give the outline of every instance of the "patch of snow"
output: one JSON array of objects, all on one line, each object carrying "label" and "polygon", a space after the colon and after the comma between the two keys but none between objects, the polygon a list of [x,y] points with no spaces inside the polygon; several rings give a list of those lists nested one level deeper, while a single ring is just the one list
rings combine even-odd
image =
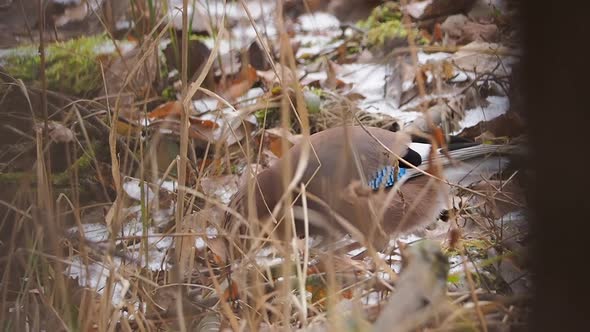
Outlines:
[{"label": "patch of snow", "polygon": [[346,83],[350,83],[354,84],[353,91],[361,94],[368,98],[375,99],[382,99],[384,96],[384,86],[387,75],[389,71],[386,65],[370,64],[346,64],[341,66],[343,70],[339,77]]},{"label": "patch of snow", "polygon": [[173,238],[169,236],[165,236],[165,237],[158,238],[154,238],[154,243],[153,243],[158,250],[163,250],[167,249],[171,247],[173,243]]},{"label": "patch of snow", "polygon": [[489,103],[488,107],[479,107],[472,109],[466,111],[465,116],[459,123],[461,129],[452,134],[458,134],[462,129],[470,127],[476,125],[482,121],[488,121],[506,113],[509,108],[509,101],[508,97],[502,96],[490,96],[486,98]]},{"label": "patch of snow", "polygon": [[462,262],[461,256],[457,255],[449,257],[448,258],[449,264],[450,266],[449,275],[454,274],[463,273],[464,269]]},{"label": "patch of snow", "polygon": [[335,48],[337,44],[333,41],[333,37],[329,36],[321,35],[298,35],[294,37],[294,40],[300,43],[300,46],[297,52],[296,56],[299,58],[303,57],[307,55],[317,55],[326,50],[326,49]]},{"label": "patch of snow", "polygon": [[424,1],[422,2],[413,2],[407,5],[405,9],[408,13],[410,15],[414,18],[416,19],[420,18],[423,14],[425,10],[432,2],[433,1]]},{"label": "patch of snow", "polygon": [[162,181],[161,185],[161,189],[162,188],[170,192],[175,192],[177,187],[177,182],[175,181],[171,181],[165,180],[167,181]]},{"label": "patch of snow", "polygon": [[234,43],[237,43],[235,49],[248,46],[250,42],[258,38],[256,31],[263,37],[270,38],[275,38],[278,34],[276,27],[272,24],[268,24],[265,26],[256,25],[256,30],[249,22],[246,24],[237,26],[231,29],[231,34]]},{"label": "patch of snow", "polygon": [[265,266],[272,266],[280,264],[284,262],[284,259],[280,257],[268,258],[270,257],[261,257],[257,256],[255,259],[255,260],[258,265]]},{"label": "patch of snow", "polygon": [[[362,95],[366,98],[359,103],[359,107],[367,112],[376,113],[380,113],[391,116],[399,121],[404,125],[413,121],[421,115],[421,112],[410,111],[406,111],[408,104],[401,108],[397,107],[392,99],[384,98],[385,90],[386,75],[390,72],[386,65],[370,64],[346,64],[342,66],[343,70],[339,77],[346,83],[350,83],[354,84],[352,91]],[[405,87],[408,88],[408,82]]]},{"label": "patch of snow", "polygon": [[361,253],[367,249],[363,247],[360,247],[362,248],[358,248],[350,251],[346,254],[353,257]]},{"label": "patch of snow", "polygon": [[174,215],[175,207],[175,202],[171,201],[170,203],[170,207],[167,209],[157,209],[156,211],[152,211],[152,215],[151,216],[153,220],[154,225],[157,226],[161,226],[170,220],[170,218]]},{"label": "patch of snow", "polygon": [[418,236],[414,234],[406,234],[408,235],[400,236],[397,240],[399,241],[406,244],[410,244],[418,241],[423,240],[423,237]]},{"label": "patch of snow", "polygon": [[389,273],[382,271],[378,271],[376,274],[379,279],[384,280],[391,280],[391,277]]},{"label": "patch of snow", "polygon": [[[123,188],[125,192],[126,192],[128,196],[135,200],[141,201],[142,199],[140,183],[140,180],[133,178],[127,177],[125,183],[124,181]],[[143,185],[145,197],[147,197],[147,201],[150,202],[155,196],[154,192],[150,188],[148,184],[144,181]]]},{"label": "patch of snow", "polygon": [[417,54],[417,58],[419,63],[421,64],[425,64],[431,61],[440,61],[448,59],[452,57],[451,53],[440,52],[432,53],[426,53],[420,50]]},{"label": "patch of snow", "polygon": [[256,87],[249,90],[242,96],[238,98],[238,103],[240,103],[242,108],[249,105],[253,105],[257,103],[257,98],[263,96],[265,92],[264,91],[261,87]]},{"label": "patch of snow", "polygon": [[[112,40],[108,40],[98,45],[94,48],[94,52],[98,54],[109,54],[114,53],[118,50],[115,47]],[[117,41],[117,46],[122,54],[125,54],[131,51],[137,47],[137,43],[129,41]]]},{"label": "patch of snow", "polygon": [[218,100],[215,98],[210,97],[206,97],[196,100],[194,100],[193,103],[194,108],[196,109],[198,113],[202,113],[215,110],[216,109],[218,104]]},{"label": "patch of snow", "polygon": [[333,15],[323,12],[317,12],[310,14],[304,14],[299,16],[298,20],[301,26],[302,31],[311,32],[339,29],[340,25],[340,21]]},{"label": "patch of snow", "polygon": [[512,211],[506,214],[500,218],[498,219],[502,219],[505,221],[516,221],[525,220],[526,218],[526,214],[525,210],[521,210],[523,209],[520,210]]},{"label": "patch of snow", "polygon": [[[219,42],[218,54],[226,54],[236,47],[236,45],[235,41],[231,42],[229,40],[223,39]],[[211,37],[212,38],[204,38],[200,40],[211,50],[213,49],[216,43],[215,38]]]},{"label": "patch of snow", "polygon": [[[104,241],[108,239],[109,233],[106,225],[101,223],[93,223],[89,224],[82,224],[82,231],[85,239],[94,242]],[[80,230],[77,226],[67,229],[67,233],[74,234]]]},{"label": "patch of snow", "polygon": [[195,248],[199,250],[204,250],[202,249],[206,248],[206,244],[202,237],[196,237],[195,240]]},{"label": "patch of snow", "polygon": [[382,100],[368,100],[368,98],[360,102],[359,106],[366,111],[372,113],[382,113],[393,117],[401,122],[402,127],[420,117],[422,113],[413,111],[405,111],[395,106],[392,100],[380,99]]},{"label": "patch of snow", "polygon": [[[77,278],[80,285],[94,289],[97,293],[102,294],[107,286],[107,279],[109,276],[109,268],[102,263],[98,262],[93,262],[87,265],[81,257],[75,255],[66,270],[66,274],[73,278]],[[112,302],[115,306],[121,304],[124,298],[124,294],[121,294],[122,285],[118,282],[114,282],[115,288],[112,294]],[[113,257],[113,262],[116,267],[121,263],[120,258]]]},{"label": "patch of snow", "polygon": [[370,292],[365,298],[367,299],[363,299],[363,303],[370,306],[379,304],[380,302],[381,304],[381,296],[380,292],[373,291],[375,292]]},{"label": "patch of snow", "polygon": [[218,236],[218,232],[217,228],[213,227],[207,227],[206,230],[207,237],[210,239],[215,238]]},{"label": "patch of snow", "polygon": [[476,75],[473,73],[471,73],[463,71],[459,71],[455,70],[453,78],[449,80],[449,82],[454,83],[466,82],[466,81],[475,79]]}]

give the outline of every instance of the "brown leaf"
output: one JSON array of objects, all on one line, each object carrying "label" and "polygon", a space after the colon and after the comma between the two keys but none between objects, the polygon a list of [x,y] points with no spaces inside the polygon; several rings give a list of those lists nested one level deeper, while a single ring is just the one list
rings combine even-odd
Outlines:
[{"label": "brown leaf", "polygon": [[342,67],[339,65],[329,60],[327,62],[327,76],[326,80],[322,86],[325,88],[333,90],[344,87],[347,84],[341,80],[342,79],[337,78],[338,74],[342,71]]},{"label": "brown leaf", "polygon": [[252,42],[249,47],[247,51],[248,59],[249,64],[257,70],[267,70],[271,67],[269,63],[265,53],[258,40]]},{"label": "brown leaf", "polygon": [[237,78],[233,79],[228,85],[229,85],[221,94],[225,99],[233,101],[247,92],[254,84],[258,79],[257,71],[251,65],[247,65],[247,67],[240,72]]},{"label": "brown leaf", "polygon": [[351,101],[355,101],[362,100],[366,98],[365,96],[357,92],[349,91],[349,92],[344,94],[345,97],[347,97],[347,99]]},{"label": "brown leaf", "polygon": [[222,297],[222,300],[227,301],[232,300],[232,301],[240,299],[239,298],[239,290],[236,282],[232,280],[231,280],[228,286],[225,290]]},{"label": "brown leaf", "polygon": [[442,63],[442,67],[443,75],[445,80],[449,80],[455,76],[455,71],[453,66],[451,62],[447,61],[443,61]]},{"label": "brown leaf", "polygon": [[[152,120],[161,119],[165,119],[169,118],[180,119],[182,111],[182,104],[178,101],[173,101],[162,104],[148,114],[148,118]],[[219,125],[213,121],[199,118],[193,116],[189,116],[189,122],[193,125],[197,125],[204,128],[209,128],[214,129],[219,127]]]},{"label": "brown leaf", "polygon": [[441,33],[445,34],[450,38],[455,39],[460,39],[463,33],[463,29],[465,25],[468,21],[468,19],[465,15],[459,14],[457,15],[452,15],[447,17],[440,27]]},{"label": "brown leaf", "polygon": [[347,51],[347,47],[346,43],[344,43],[339,46],[338,45],[337,52],[338,62],[341,63],[345,63],[346,61]]},{"label": "brown leaf", "polygon": [[[518,55],[518,51],[510,49],[499,44],[480,42],[482,41],[474,41],[460,48],[453,56],[453,63],[461,70],[480,73],[487,72],[493,72],[496,76],[509,75],[510,73],[505,64],[511,64],[515,61],[514,57],[507,55]],[[498,66],[499,63],[503,63],[504,65]]]},{"label": "brown leaf", "polygon": [[[196,146],[204,148],[206,147],[208,143],[214,143],[213,129],[209,123],[205,121],[206,125],[202,125],[199,123],[189,125],[189,131],[188,133],[190,138],[195,139]],[[178,119],[171,118],[167,118],[162,120],[157,120],[149,124],[149,128],[155,128],[159,130],[163,133],[171,133],[177,136],[180,135],[181,124]]]},{"label": "brown leaf", "polygon": [[505,114],[499,116],[489,121],[483,121],[474,126],[463,129],[459,136],[467,138],[474,139],[487,131],[494,137],[506,137],[513,138],[519,136],[524,133],[524,122],[520,116],[516,113],[510,111]]},{"label": "brown leaf", "polygon": [[299,136],[291,133],[280,128],[274,128],[265,130],[266,138],[269,150],[276,156],[280,158],[284,153],[282,146],[282,138],[284,138],[290,143],[289,148],[298,142]]},{"label": "brown leaf", "polygon": [[180,117],[182,110],[182,104],[177,101],[171,101],[160,105],[157,107],[147,115],[149,119],[163,119],[172,116],[176,117]]},{"label": "brown leaf", "polygon": [[441,42],[443,39],[443,34],[440,23],[436,23],[434,26],[433,30],[433,34],[432,34],[434,43],[435,42]]},{"label": "brown leaf", "polygon": [[227,255],[228,249],[226,244],[227,242],[220,238],[215,238],[206,240],[207,246],[210,249],[214,256],[213,258],[215,263],[219,265],[223,265],[228,259]]},{"label": "brown leaf", "polygon": [[291,86],[299,81],[299,75],[291,70],[288,66],[283,66],[279,64],[275,64],[276,72],[272,69],[265,71],[257,71],[257,75],[263,80],[268,89],[272,90],[275,86],[280,85],[282,79],[282,85],[286,87]]},{"label": "brown leaf", "polygon": [[123,136],[129,136],[131,137],[136,136],[140,134],[142,130],[141,126],[140,126],[125,119],[121,117],[119,117],[115,123],[115,129],[118,135]]},{"label": "brown leaf", "polygon": [[483,24],[472,22],[467,22],[463,28],[463,36],[462,41],[466,43],[477,40],[485,41],[489,42],[497,41],[499,32],[498,27],[494,24]]}]

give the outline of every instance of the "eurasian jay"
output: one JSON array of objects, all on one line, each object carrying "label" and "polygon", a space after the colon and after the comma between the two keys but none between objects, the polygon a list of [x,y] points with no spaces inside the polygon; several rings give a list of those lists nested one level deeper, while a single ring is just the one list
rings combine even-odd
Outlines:
[{"label": "eurasian jay", "polygon": [[[435,221],[438,214],[447,207],[450,185],[441,180],[445,178],[453,184],[468,174],[473,166],[463,162],[475,160],[481,166],[498,169],[498,158],[481,163],[486,156],[497,151],[499,146],[473,145],[450,151],[451,160],[442,157],[434,146],[429,152],[413,142],[408,134],[372,127],[347,126],[328,129],[310,136],[307,163],[300,174],[295,173],[301,159],[305,142],[300,142],[291,148],[286,155],[254,178],[250,200],[248,184],[243,185],[231,201],[230,207],[245,218],[238,218],[232,212],[226,215],[224,226],[230,233],[233,242],[243,250],[250,247],[253,240],[272,234],[279,239],[285,239],[285,226],[292,227],[284,216],[284,207],[292,207],[296,235],[304,234],[304,220],[308,219],[309,233],[334,239],[348,233],[356,240],[366,245],[371,244],[378,250],[383,249],[393,235],[403,233]],[[291,187],[292,200],[285,203],[285,183],[283,175],[286,170],[290,180],[296,175],[301,175]],[[307,204],[304,209],[303,196]]]}]

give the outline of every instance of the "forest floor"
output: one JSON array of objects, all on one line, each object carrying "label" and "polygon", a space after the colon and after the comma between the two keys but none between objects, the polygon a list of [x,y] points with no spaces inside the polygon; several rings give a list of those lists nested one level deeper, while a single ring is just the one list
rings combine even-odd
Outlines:
[{"label": "forest floor", "polygon": [[[307,241],[273,244],[240,260],[229,257],[222,224],[235,193],[248,182],[248,177],[272,165],[293,145],[322,130],[347,124],[415,132],[430,142],[438,126],[448,135],[483,144],[523,146],[526,140],[521,101],[519,13],[509,1],[320,1],[188,1],[186,21],[182,18],[183,1],[49,1],[42,16],[36,1],[0,0],[0,186],[0,235],[1,321],[5,330],[192,330],[425,330],[462,330],[501,331],[526,328],[532,286],[528,269],[528,223],[523,187],[529,172],[521,166],[522,153],[501,163],[509,165],[453,184],[447,209],[428,225],[411,233],[397,235],[384,252],[375,252],[362,247],[342,254],[326,253]],[[341,241],[349,246],[355,240],[349,236]],[[432,260],[441,252],[445,260]]]}]

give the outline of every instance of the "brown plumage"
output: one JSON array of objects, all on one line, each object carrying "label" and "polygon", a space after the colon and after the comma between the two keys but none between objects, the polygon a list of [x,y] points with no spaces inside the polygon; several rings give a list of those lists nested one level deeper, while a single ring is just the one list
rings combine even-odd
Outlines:
[{"label": "brown plumage", "polygon": [[[396,164],[396,158],[379,144],[378,140],[393,152],[403,157],[408,150],[410,139],[407,134],[376,128],[366,128],[369,134],[361,127],[339,127],[326,130],[310,136],[310,142],[318,157],[310,150],[309,161],[300,182],[306,184],[307,202],[309,218],[310,233],[334,238],[348,232],[361,242],[368,241],[377,249],[383,249],[392,234],[406,231],[430,221],[434,221],[444,199],[445,191],[441,182],[426,176],[415,177],[405,181],[398,192],[390,194],[391,190],[373,190],[366,184],[370,177],[381,168]],[[285,221],[282,213],[277,213],[277,218],[273,220],[271,213],[280,200],[284,190],[281,173],[287,158],[283,157],[272,166],[258,174],[253,192],[254,211],[249,215],[248,202],[248,185],[243,185],[229,206],[250,220],[247,226],[231,215],[226,216],[225,226],[234,236],[239,235],[251,238],[261,237],[262,233],[274,233],[279,239],[283,238]],[[303,212],[301,199],[297,199],[293,207],[298,235],[303,233]],[[289,152],[292,176],[301,156],[302,144],[297,144]],[[247,245],[248,241],[242,241],[242,246]],[[436,173],[431,166],[428,171]],[[299,193],[294,192],[293,199]]]},{"label": "brown plumage", "polygon": [[[376,172],[384,167],[399,164],[394,154],[404,158],[411,158],[408,147],[412,141],[407,134],[378,128],[338,127],[325,130],[310,136],[309,142],[313,148],[309,153],[308,163],[297,185],[293,187],[291,203],[297,235],[304,235],[304,210],[308,216],[310,234],[318,234],[328,238],[335,239],[347,233],[352,235],[354,239],[366,245],[371,243],[376,250],[383,249],[392,236],[435,221],[437,216],[447,205],[447,197],[450,188],[446,183],[435,179],[444,177],[452,183],[468,184],[473,179],[480,180],[483,173],[493,174],[505,166],[506,160],[498,155],[510,151],[515,147],[505,146],[479,145],[459,149],[446,154],[450,159],[438,155],[435,149],[431,149],[428,159],[420,165],[421,158],[412,162],[434,177],[425,175],[413,169],[408,169],[405,175],[391,188],[374,190],[368,185]],[[280,202],[285,193],[283,169],[289,159],[290,180],[293,176],[298,163],[303,157],[304,146],[299,142],[285,156],[255,177],[254,186],[243,185],[230,203],[230,208],[243,217],[228,213],[224,222],[230,241],[240,250],[245,251],[268,235],[273,239],[285,240],[285,226],[292,226],[284,217],[285,204]],[[301,197],[297,199],[301,183],[305,184],[308,209],[303,209]],[[495,154],[495,158],[487,158],[491,154]]]}]

